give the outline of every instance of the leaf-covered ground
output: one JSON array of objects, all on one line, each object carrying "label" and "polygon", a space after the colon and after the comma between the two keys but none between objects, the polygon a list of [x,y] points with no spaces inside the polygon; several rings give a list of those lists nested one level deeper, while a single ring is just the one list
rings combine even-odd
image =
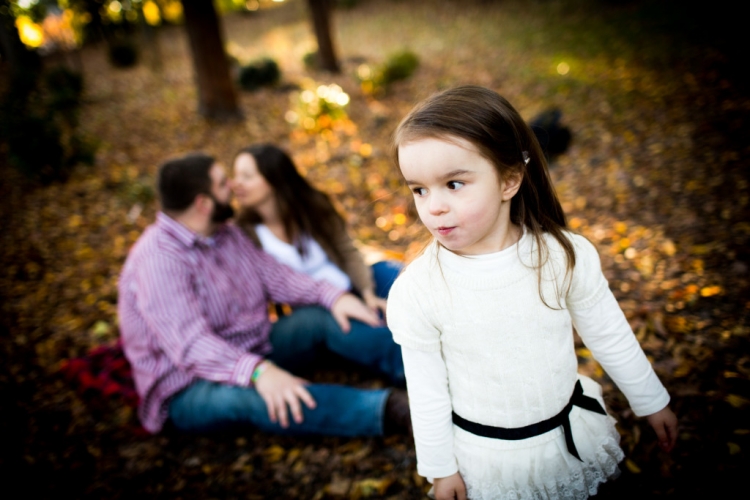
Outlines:
[{"label": "leaf-covered ground", "polygon": [[[573,228],[598,245],[605,272],[642,345],[668,389],[681,426],[678,447],[669,455],[660,452],[646,423],[633,415],[623,397],[580,344],[580,369],[604,383],[611,412],[617,417],[627,457],[621,478],[606,487],[601,497],[624,498],[690,494],[720,496],[743,479],[750,449],[750,250],[748,165],[750,100],[735,46],[688,6],[659,2],[552,1],[548,2],[366,1],[335,14],[336,39],[343,63],[342,75],[305,72],[301,57],[315,46],[302,0],[252,15],[229,14],[223,21],[231,52],[247,60],[269,55],[279,61],[285,82],[277,88],[240,94],[244,120],[228,124],[208,123],[199,118],[186,37],[181,27],[165,27],[144,49],[141,66],[119,71],[108,66],[104,47],[85,47],[80,55],[87,88],[81,126],[100,143],[95,166],[77,168],[68,184],[34,187],[4,165],[0,184],[2,321],[0,333],[0,428],[3,434],[0,470],[29,496],[215,498],[422,498],[427,485],[416,473],[413,443],[403,436],[383,439],[283,438],[253,432],[203,436],[145,435],[125,400],[84,392],[60,373],[61,363],[117,339],[116,281],[128,249],[154,217],[153,175],[164,158],[192,150],[207,150],[228,165],[238,148],[257,141],[273,141],[289,149],[313,183],[332,194],[361,244],[407,258],[420,248],[425,236],[389,156],[389,134],[414,103],[438,89],[462,83],[477,83],[500,91],[529,119],[546,107],[559,107],[574,138],[570,149],[552,164],[552,173]],[[297,129],[284,118],[297,106],[299,89],[336,83],[349,95],[348,118],[334,120],[322,133],[310,134]],[[363,92],[355,75],[360,64],[375,65],[403,47],[414,51],[422,62],[414,76],[375,98]],[[321,368],[313,377],[368,387],[383,383],[349,367]]]}]

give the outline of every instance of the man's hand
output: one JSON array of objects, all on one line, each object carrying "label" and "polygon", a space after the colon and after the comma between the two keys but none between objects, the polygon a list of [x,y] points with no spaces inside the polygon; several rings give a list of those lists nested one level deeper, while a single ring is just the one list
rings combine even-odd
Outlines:
[{"label": "man's hand", "polygon": [[660,448],[666,452],[670,452],[676,444],[677,436],[677,419],[673,412],[667,406],[660,411],[646,417],[649,423],[656,433]]},{"label": "man's hand", "polygon": [[331,309],[332,314],[344,333],[350,332],[350,325],[349,318],[355,319],[374,327],[383,325],[381,321],[376,313],[366,305],[358,298],[349,293],[340,296],[333,305]]},{"label": "man's hand", "polygon": [[382,313],[382,317],[385,317],[386,310],[387,304],[386,300],[377,296],[370,290],[362,293],[363,300],[365,304],[369,307],[377,314]]},{"label": "man's hand", "polygon": [[443,478],[435,478],[433,482],[434,486],[434,494],[436,500],[467,500],[465,484],[459,472],[454,473],[456,474]]},{"label": "man's hand", "polygon": [[263,362],[269,364],[255,382],[255,388],[266,403],[270,422],[279,422],[282,428],[287,428],[289,424],[287,405],[291,411],[294,422],[300,423],[304,420],[300,400],[310,409],[315,409],[316,403],[304,385],[306,381],[291,374],[268,361]]}]

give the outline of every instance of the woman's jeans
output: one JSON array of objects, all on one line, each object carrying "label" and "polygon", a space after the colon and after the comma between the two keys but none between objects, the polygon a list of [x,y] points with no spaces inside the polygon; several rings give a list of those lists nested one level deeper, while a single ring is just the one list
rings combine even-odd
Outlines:
[{"label": "woman's jeans", "polygon": [[403,263],[396,261],[383,261],[375,263],[371,266],[375,287],[375,295],[382,298],[387,298],[388,294],[393,283],[403,268]]},{"label": "woman's jeans", "polygon": [[[250,425],[261,430],[289,435],[309,434],[347,436],[382,436],[384,409],[390,389],[368,390],[329,384],[309,384],[307,388],[317,404],[313,411],[302,404],[304,421],[298,424],[291,421],[286,429],[269,420],[266,404],[254,388],[234,386],[199,379],[174,397],[169,406],[169,418],[179,430],[201,432]],[[372,327],[351,319],[351,331],[344,334],[328,310],[317,307],[304,307],[295,310],[291,315],[282,317],[273,325],[269,339],[274,349],[267,359],[292,372],[310,363],[320,349],[327,349],[388,376],[395,385],[403,386],[405,382],[400,346],[395,344],[387,327]]]}]

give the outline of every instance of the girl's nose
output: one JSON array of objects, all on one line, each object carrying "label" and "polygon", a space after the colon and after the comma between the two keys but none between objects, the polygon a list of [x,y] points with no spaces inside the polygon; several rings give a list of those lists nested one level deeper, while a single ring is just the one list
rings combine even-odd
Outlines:
[{"label": "girl's nose", "polygon": [[436,194],[432,194],[429,199],[428,204],[428,208],[431,215],[439,215],[447,212],[448,208],[447,204],[445,200],[442,196]]}]

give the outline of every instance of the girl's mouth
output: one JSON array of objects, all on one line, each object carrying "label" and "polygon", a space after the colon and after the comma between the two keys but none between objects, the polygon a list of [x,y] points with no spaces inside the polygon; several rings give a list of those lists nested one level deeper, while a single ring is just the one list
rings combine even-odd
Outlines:
[{"label": "girl's mouth", "polygon": [[440,235],[445,236],[451,233],[455,228],[455,226],[453,227],[439,227],[438,226],[437,231]]}]

